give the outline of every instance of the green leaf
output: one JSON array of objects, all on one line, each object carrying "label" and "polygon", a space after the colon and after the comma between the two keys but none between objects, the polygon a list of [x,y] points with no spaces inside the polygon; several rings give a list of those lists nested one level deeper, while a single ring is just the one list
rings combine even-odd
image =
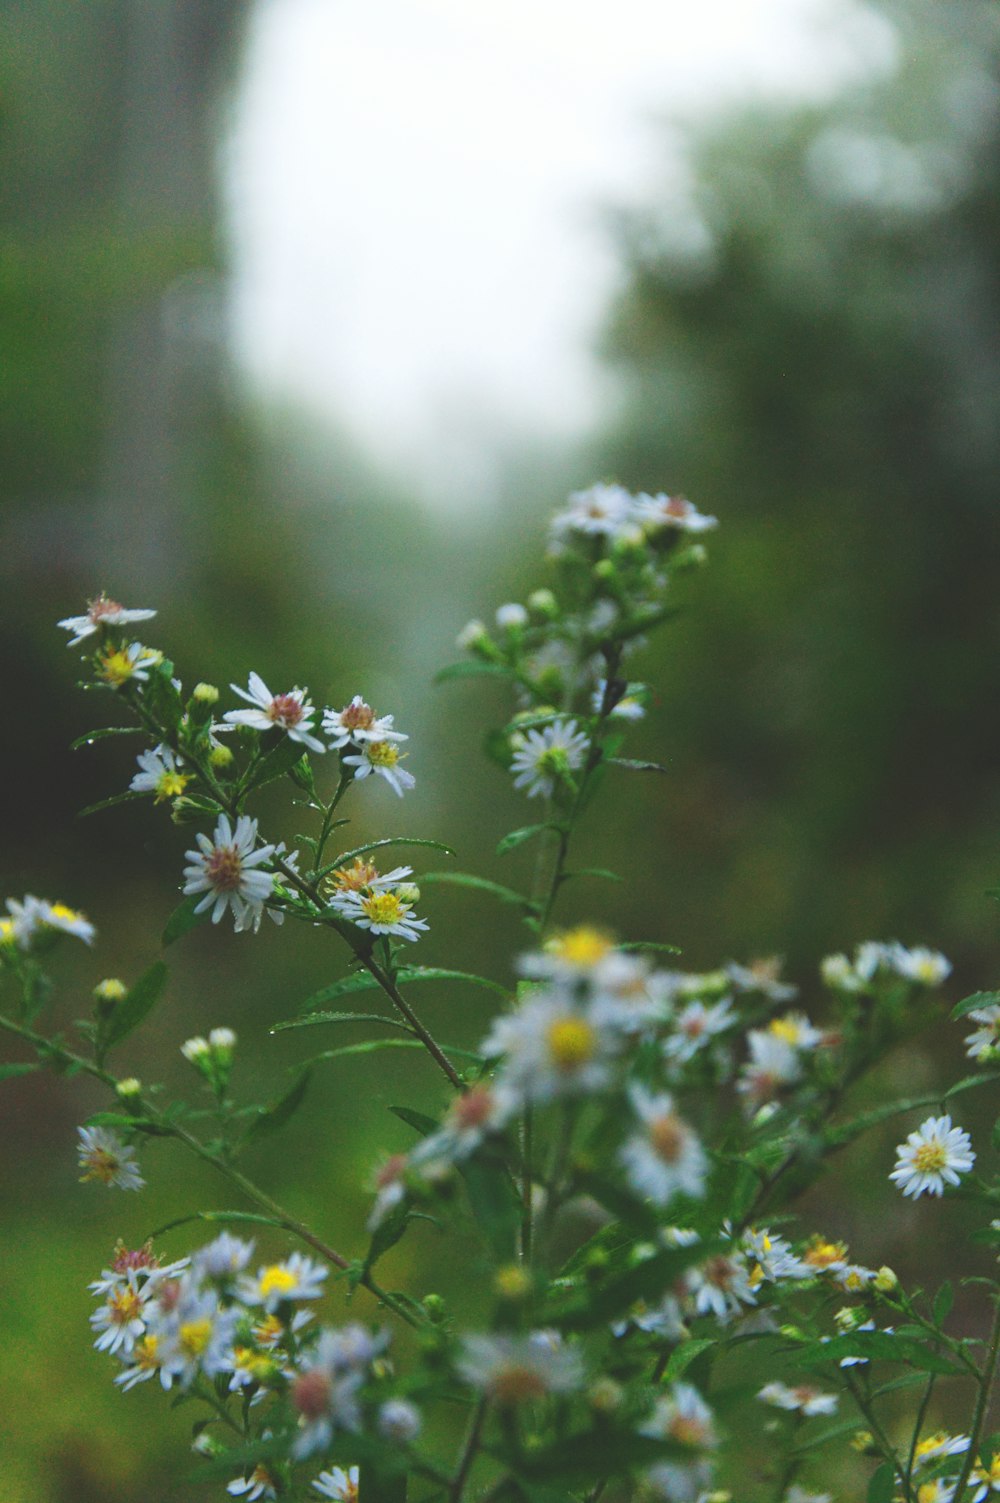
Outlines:
[{"label": "green leaf", "polygon": [[[342,996],[381,988],[379,983],[367,970],[351,974],[311,995],[302,1006],[299,1017],[275,1024],[272,1032],[307,1025],[314,1021],[325,1021],[327,1017],[337,1018],[338,1013],[331,1013],[322,1019],[313,1011]],[[407,985],[429,981],[460,981],[481,986],[506,997],[509,991],[501,984],[470,973],[431,967],[403,967],[396,974],[396,984]]]},{"label": "green leaf", "polygon": [[654,771],[660,773],[667,773],[668,769],[657,762],[616,757],[608,757],[604,759],[608,764],[631,770],[643,772]]},{"label": "green leaf", "polygon": [[1000,1005],[1000,992],[994,991],[976,992],[954,1006],[950,1014],[950,1019],[955,1020],[962,1018],[974,1010]]},{"label": "green leaf", "polygon": [[885,1360],[905,1364],[922,1372],[952,1375],[960,1375],[965,1371],[962,1367],[939,1354],[924,1343],[897,1333],[890,1334],[882,1331],[856,1331],[845,1335],[833,1337],[828,1341],[811,1343],[798,1349],[796,1356],[799,1363],[806,1367],[822,1366],[846,1357],[860,1357],[870,1360]]},{"label": "green leaf", "polygon": [[413,1035],[413,1030],[406,1022],[384,1014],[327,1011],[310,1015],[306,1020],[293,1020],[275,1025],[271,1032],[282,1031],[294,1026],[301,1026],[303,1022],[339,1024],[344,1023],[376,1023]]},{"label": "green leaf", "polygon": [[164,929],[161,940],[162,947],[166,948],[192,929],[210,921],[211,905],[206,906],[201,912],[196,913],[195,909],[204,899],[204,893],[196,893],[185,897],[170,916]]},{"label": "green leaf", "polygon": [[514,1257],[521,1216],[521,1209],[510,1174],[502,1160],[478,1154],[459,1164],[458,1168],[465,1185],[474,1219],[495,1256],[502,1261],[510,1261]]},{"label": "green leaf", "polygon": [[[673,1351],[664,1374],[664,1381],[673,1381],[679,1378],[700,1355],[720,1344],[718,1338],[697,1338],[685,1341]],[[853,1421],[853,1428],[857,1429],[857,1422]]]},{"label": "green leaf", "polygon": [[867,1503],[892,1503],[895,1491],[895,1471],[893,1465],[886,1460],[877,1468],[869,1482],[866,1497]]},{"label": "green leaf", "polygon": [[404,1203],[398,1206],[378,1224],[372,1236],[362,1269],[362,1274],[369,1273],[378,1259],[399,1242],[405,1233],[410,1217],[410,1208]]},{"label": "green leaf", "polygon": [[[327,1061],[346,1056],[369,1054],[387,1048],[421,1049],[425,1047],[421,1039],[415,1038],[398,1039],[391,1038],[364,1041],[325,1051],[313,1057],[309,1064]],[[482,1057],[474,1052],[448,1045],[442,1044],[441,1048],[446,1054],[480,1063]]]},{"label": "green leaf", "polygon": [[40,1070],[42,1067],[40,1062],[22,1062],[12,1063],[0,1064],[0,1081],[23,1076]]},{"label": "green leaf", "polygon": [[253,1122],[245,1135],[250,1138],[268,1135],[284,1126],[301,1106],[306,1094],[311,1074],[310,1068],[306,1067],[281,1098],[266,1108],[261,1109],[261,1113]]},{"label": "green leaf", "polygon": [[625,952],[641,952],[662,953],[670,955],[679,955],[683,953],[680,947],[665,943],[647,941],[623,942],[616,947]]},{"label": "green leaf", "polygon": [[534,824],[516,829],[502,838],[496,848],[496,855],[503,855],[540,835],[547,830],[559,830],[559,826],[551,822]]},{"label": "green leaf", "polygon": [[438,671],[433,680],[436,685],[450,680],[484,676],[510,678],[516,676],[514,670],[508,665],[471,660],[448,665]]},{"label": "green leaf", "polygon": [[284,1224],[279,1219],[257,1213],[219,1210],[195,1212],[172,1220],[156,1228],[150,1235],[150,1239],[155,1239],[178,1227],[195,1222],[202,1222],[218,1224],[245,1223],[257,1224],[281,1228]]},{"label": "green leaf", "polygon": [[951,1311],[954,1301],[954,1288],[950,1281],[945,1281],[938,1291],[933,1304],[933,1318],[936,1325],[941,1328]]},{"label": "green leaf", "polygon": [[396,1106],[390,1106],[390,1111],[422,1136],[428,1136],[439,1128],[439,1123],[427,1115],[406,1107]]},{"label": "green leaf", "polygon": [[172,734],[177,732],[183,713],[183,706],[180,695],[173,682],[173,664],[165,658],[151,670],[142,696],[145,707],[157,724]]},{"label": "green leaf", "polygon": [[671,1289],[678,1279],[692,1264],[705,1261],[727,1246],[720,1238],[685,1247],[667,1249],[610,1278],[590,1292],[576,1293],[564,1304],[555,1299],[545,1318],[555,1323],[565,1323],[570,1329],[585,1329],[605,1324],[619,1316],[638,1300],[654,1302]]},{"label": "green leaf", "polygon": [[243,784],[245,793],[258,788],[283,776],[291,771],[304,756],[302,743],[283,733],[279,743],[269,751],[246,773]]},{"label": "green leaf", "polygon": [[115,1112],[96,1112],[88,1116],[85,1126],[106,1126],[130,1132],[140,1132],[148,1136],[157,1136],[168,1137],[172,1135],[169,1127],[144,1118]]},{"label": "green leaf", "polygon": [[121,726],[98,728],[85,733],[70,743],[70,750],[76,750],[92,745],[101,740],[113,737],[124,736],[145,735],[146,733],[143,727],[137,726]]},{"label": "green leaf", "polygon": [[145,799],[147,795],[142,792],[128,790],[121,793],[99,801],[80,810],[77,817],[82,818],[128,802]]},{"label": "green leaf", "polygon": [[514,1458],[504,1458],[513,1469],[530,1479],[555,1480],[567,1486],[592,1486],[595,1480],[604,1476],[630,1472],[668,1458],[690,1458],[690,1448],[684,1448],[677,1442],[639,1435],[634,1432],[594,1431],[567,1437],[540,1451]]},{"label": "green leaf", "polygon": [[355,858],[383,848],[402,845],[426,847],[441,851],[449,855],[455,855],[454,850],[442,842],[424,838],[406,837],[386,837],[357,847],[341,853],[333,863],[324,868],[325,873],[344,865]]},{"label": "green leaf", "polygon": [[484,892],[503,902],[534,910],[539,906],[523,894],[503,885],[476,875],[462,872],[430,872],[420,874],[420,886],[430,883],[443,883]]},{"label": "green leaf", "polygon": [[624,880],[621,875],[607,868],[591,867],[563,873],[562,881],[566,881],[572,878],[587,877],[597,878],[618,883]]},{"label": "green leaf", "polygon": [[114,1009],[108,1020],[103,1037],[106,1048],[116,1044],[133,1031],[149,1014],[162,993],[167,979],[168,971],[163,960],[157,960],[136,982]]}]

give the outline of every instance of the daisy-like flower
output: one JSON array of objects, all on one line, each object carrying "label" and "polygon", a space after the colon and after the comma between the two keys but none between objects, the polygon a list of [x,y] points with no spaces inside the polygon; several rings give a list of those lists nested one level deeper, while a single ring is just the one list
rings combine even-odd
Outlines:
[{"label": "daisy-like flower", "polygon": [[925,1193],[941,1196],[946,1184],[957,1185],[961,1175],[971,1170],[976,1157],[968,1133],[953,1125],[949,1115],[927,1118],[897,1149],[897,1163],[889,1177],[906,1196],[916,1198]]},{"label": "daisy-like flower", "polygon": [[328,709],[323,712],[322,723],[323,732],[330,738],[331,749],[340,749],[350,743],[361,745],[368,741],[382,741],[395,742],[408,740],[408,736],[393,729],[394,715],[378,716],[360,695],[355,695],[347,706],[337,711]]},{"label": "daisy-like flower", "polygon": [[212,907],[212,923],[218,923],[228,907],[233,911],[236,932],[259,927],[265,902],[273,891],[273,875],[256,869],[275,852],[274,844],[257,845],[257,820],[240,815],[233,830],[227,815],[220,815],[212,841],[200,831],[196,837],[200,849],[185,852],[191,864],[184,869],[185,883],[182,891],[186,894],[206,893],[196,908],[197,913]]},{"label": "daisy-like flower", "polygon": [[699,513],[693,502],[682,496],[672,497],[662,493],[653,496],[641,492],[634,500],[634,517],[645,530],[657,531],[665,527],[694,534],[715,528],[718,524],[717,518]]},{"label": "daisy-like flower", "polygon": [[119,688],[133,680],[140,682],[147,682],[150,669],[162,661],[162,652],[147,648],[136,641],[126,647],[108,647],[98,659],[96,672],[98,677],[113,688]]},{"label": "daisy-like flower", "polygon": [[530,953],[520,957],[518,963],[520,973],[532,979],[551,979],[570,982],[593,978],[616,952],[613,935],[604,930],[591,925],[581,925],[556,935],[547,941],[541,953]]},{"label": "daisy-like flower", "polygon": [[730,961],[723,968],[738,993],[759,993],[776,1003],[792,1001],[798,993],[798,988],[781,980],[781,957],[772,956],[751,961],[746,967]]},{"label": "daisy-like flower", "polygon": [[632,1105],[645,1130],[627,1139],[621,1150],[620,1157],[627,1170],[630,1184],[637,1193],[647,1197],[660,1207],[665,1206],[678,1192],[700,1198],[704,1193],[708,1162],[697,1135],[674,1111],[672,1099],[668,1094],[652,1095],[639,1086],[633,1086],[629,1092]]},{"label": "daisy-like flower", "polygon": [[293,1252],[286,1261],[260,1268],[256,1278],[246,1277],[240,1280],[239,1293],[244,1302],[251,1305],[262,1305],[269,1312],[274,1312],[283,1301],[314,1299],[321,1297],[324,1291],[323,1285],[329,1271],[326,1266],[298,1252]]},{"label": "daisy-like flower", "polygon": [[640,1426],[640,1433],[655,1438],[670,1439],[681,1445],[694,1449],[708,1449],[718,1444],[714,1428],[712,1411],[696,1388],[688,1383],[675,1383],[669,1393],[659,1398],[650,1417]]},{"label": "daisy-like flower", "polygon": [[158,1320],[151,1316],[148,1323],[151,1331],[158,1339],[158,1357],[162,1374],[187,1388],[200,1373],[209,1378],[229,1370],[231,1350],[239,1314],[236,1309],[222,1307],[215,1291],[198,1289],[185,1278],[178,1293],[173,1295]]},{"label": "daisy-like flower", "polygon": [[710,1045],[715,1036],[727,1030],[737,1021],[729,997],[709,1006],[699,1000],[689,1003],[673,1020],[673,1031],[665,1040],[662,1047],[665,1057],[681,1065],[692,1058],[696,1053]]},{"label": "daisy-like flower", "polygon": [[321,1334],[312,1363],[303,1369],[292,1385],[291,1400],[302,1419],[302,1427],[292,1448],[293,1458],[300,1459],[326,1447],[337,1430],[357,1431],[361,1425],[361,1410],[358,1394],[371,1363],[384,1348],[388,1339],[384,1334],[374,1337],[363,1326],[351,1326],[335,1330],[324,1330]]},{"label": "daisy-like flower", "polygon": [[137,759],[140,770],[132,779],[129,789],[136,792],[153,792],[156,804],[181,795],[191,777],[179,771],[179,761],[168,747],[160,745],[154,749],[140,754]]},{"label": "daisy-like flower", "polygon": [[598,1024],[558,995],[545,993],[531,997],[513,1013],[495,1019],[490,1033],[481,1046],[485,1056],[506,1056],[494,1086],[499,1096],[521,1102],[550,1100],[565,1095],[600,1091],[610,1080],[610,1061],[616,1046],[616,1035]]},{"label": "daisy-like flower", "polygon": [[236,1479],[227,1484],[227,1492],[234,1497],[244,1497],[247,1503],[256,1503],[260,1499],[276,1498],[278,1496],[276,1478],[267,1466],[259,1462],[250,1474]]},{"label": "daisy-like flower", "polygon": [[795,1254],[790,1244],[783,1238],[765,1228],[760,1230],[751,1229],[744,1233],[742,1242],[745,1252],[754,1262],[750,1277],[751,1284],[756,1285],[762,1282],[777,1282],[783,1279],[797,1280],[814,1278],[815,1271],[806,1261]]},{"label": "daisy-like flower", "polygon": [[157,1335],[148,1331],[135,1342],[129,1355],[126,1366],[115,1377],[113,1381],[126,1393],[134,1387],[158,1375],[164,1389],[170,1389],[173,1380],[163,1367],[160,1354],[160,1342]]},{"label": "daisy-like flower", "polygon": [[599,483],[587,489],[571,493],[566,507],[553,516],[550,526],[550,542],[558,549],[568,533],[576,533],[586,536],[616,539],[635,537],[642,538],[635,519],[635,499],[622,485]]},{"label": "daisy-like flower", "polygon": [[848,1251],[846,1244],[839,1242],[830,1242],[817,1232],[810,1240],[803,1253],[803,1260],[814,1273],[821,1273],[825,1272],[838,1273],[847,1267]]},{"label": "daisy-like flower", "polygon": [[61,628],[74,633],[67,645],[72,647],[106,627],[118,627],[137,621],[154,618],[157,613],[155,609],[127,609],[103,593],[89,602],[86,615],[61,619],[57,624]]},{"label": "daisy-like flower", "polygon": [[983,1026],[965,1038],[966,1052],[970,1058],[987,1061],[1000,1058],[1000,1005],[992,1004],[970,1011],[967,1016]]},{"label": "daisy-like flower", "polygon": [[90,1323],[97,1336],[94,1345],[96,1349],[127,1357],[131,1354],[137,1340],[145,1334],[144,1305],[153,1292],[148,1280],[139,1283],[140,1274],[131,1268],[109,1292],[105,1303],[90,1316]]},{"label": "daisy-like flower", "polygon": [[940,1477],[917,1485],[915,1495],[916,1503],[954,1503],[956,1478],[947,1479]]},{"label": "daisy-like flower", "polygon": [[794,1049],[804,1051],[813,1049],[823,1041],[824,1037],[822,1030],[816,1028],[804,1013],[798,1012],[791,1012],[770,1021],[767,1030],[772,1037],[788,1044]]},{"label": "daisy-like flower", "polygon": [[395,892],[371,888],[364,892],[349,890],[335,896],[331,905],[340,915],[359,927],[368,930],[375,935],[387,935],[416,942],[422,932],[428,929],[427,922],[412,915],[412,905]]},{"label": "daisy-like flower", "polygon": [[79,1127],[78,1161],[82,1172],[80,1176],[81,1182],[96,1180],[106,1185],[126,1190],[138,1190],[144,1187],[145,1182],[140,1172],[134,1150],[123,1142],[112,1130],[99,1126],[93,1128]]},{"label": "daisy-like flower", "polygon": [[908,949],[896,943],[893,947],[893,966],[898,974],[918,984],[929,987],[940,985],[953,970],[950,961],[940,952],[923,947]]},{"label": "daisy-like flower", "polygon": [[317,753],[324,753],[327,747],[311,731],[316,710],[307,699],[305,690],[298,688],[274,696],[257,673],[251,671],[246,692],[233,683],[230,688],[250,705],[251,709],[226,712],[223,718],[229,724],[246,726],[264,732],[274,728],[285,731],[290,739],[300,743]]},{"label": "daisy-like flower", "polygon": [[571,782],[573,773],[583,766],[589,747],[589,740],[573,719],[559,719],[539,729],[530,729],[517,735],[519,741],[510,764],[515,788],[524,788],[528,797],[551,797],[557,786]]},{"label": "daisy-like flower", "polygon": [[354,780],[362,780],[374,773],[382,776],[400,797],[408,790],[415,786],[415,777],[399,765],[402,754],[393,740],[364,740],[358,753],[343,757],[343,765],[355,767]]},{"label": "daisy-like flower", "polygon": [[485,1393],[499,1406],[508,1407],[543,1397],[547,1394],[571,1392],[582,1384],[584,1369],[579,1350],[564,1345],[556,1332],[541,1331],[523,1335],[496,1335],[476,1334],[464,1336],[456,1366],[461,1377],[474,1388]]},{"label": "daisy-like flower", "polygon": [[6,904],[10,917],[10,937],[21,949],[29,949],[35,939],[52,930],[70,934],[88,944],[92,943],[96,933],[94,926],[78,911],[59,901],[52,902],[46,899],[39,899],[28,893],[22,900],[8,899]]},{"label": "daisy-like flower", "polygon": [[226,1286],[246,1268],[254,1249],[254,1243],[245,1241],[224,1230],[217,1238],[194,1253],[191,1262],[196,1278]]},{"label": "daisy-like flower", "polygon": [[798,1052],[789,1041],[768,1031],[750,1029],[747,1038],[751,1058],[744,1066],[737,1087],[753,1108],[773,1099],[783,1087],[798,1080],[803,1072]]},{"label": "daisy-like flower", "polygon": [[451,1162],[464,1160],[478,1147],[488,1133],[498,1130],[505,1124],[509,1113],[509,1104],[485,1083],[478,1083],[453,1099],[442,1127],[436,1132],[423,1139],[411,1152],[411,1159],[416,1165],[435,1158]]},{"label": "daisy-like flower", "polygon": [[367,1223],[367,1230],[372,1234],[385,1219],[405,1198],[407,1191],[405,1175],[409,1164],[407,1154],[394,1154],[378,1167],[374,1177],[375,1199]]},{"label": "daisy-like flower", "polygon": [[694,1298],[696,1314],[712,1313],[723,1325],[740,1313],[744,1305],[752,1305],[757,1302],[751,1278],[742,1254],[730,1255],[719,1253],[689,1271],[686,1277]]},{"label": "daisy-like flower", "polygon": [[337,1503],[357,1503],[360,1476],[359,1468],[355,1466],[347,1470],[337,1467],[321,1472],[318,1477],[312,1484],[313,1489],[320,1495]]},{"label": "daisy-like flower", "polygon": [[823,1393],[807,1384],[790,1387],[778,1381],[767,1383],[756,1395],[761,1401],[785,1410],[798,1412],[807,1417],[835,1412],[838,1404],[837,1395]]},{"label": "daisy-like flower", "polygon": [[985,1467],[978,1464],[974,1467],[971,1480],[977,1489],[973,1494],[973,1503],[983,1503],[987,1499],[1000,1493],[1000,1450],[993,1453],[989,1466]]},{"label": "daisy-like flower", "polygon": [[914,1467],[919,1468],[947,1457],[966,1453],[970,1443],[970,1437],[966,1435],[952,1436],[942,1431],[933,1434],[920,1441],[914,1450]]}]

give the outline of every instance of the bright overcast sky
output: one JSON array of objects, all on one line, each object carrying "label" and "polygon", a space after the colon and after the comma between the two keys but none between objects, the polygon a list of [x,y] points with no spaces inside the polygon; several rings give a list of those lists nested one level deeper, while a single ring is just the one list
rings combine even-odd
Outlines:
[{"label": "bright overcast sky", "polygon": [[601,213],[608,207],[641,202],[663,169],[663,136],[655,115],[690,116],[758,91],[824,95],[855,75],[892,66],[892,35],[855,0],[597,0],[257,0],[226,160],[234,277],[234,338],[238,357],[255,389],[350,427],[385,463],[408,471],[429,494],[445,501],[450,484],[474,477],[477,446],[489,446],[491,433],[572,436],[584,432],[602,400],[601,376],[588,351],[615,284],[615,250]]}]

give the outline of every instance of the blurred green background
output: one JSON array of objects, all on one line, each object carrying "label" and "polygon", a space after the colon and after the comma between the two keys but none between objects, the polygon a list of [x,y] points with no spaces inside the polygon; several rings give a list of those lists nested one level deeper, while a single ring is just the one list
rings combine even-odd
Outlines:
[{"label": "blurred green background", "polygon": [[[817,958],[871,936],[937,945],[956,961],[950,997],[994,983],[995,913],[983,892],[998,877],[997,693],[1000,410],[1000,14],[970,0],[878,7],[898,32],[897,69],[820,106],[749,106],[691,129],[692,201],[684,225],[668,192],[608,224],[620,252],[620,293],[603,318],[602,352],[617,387],[613,415],[577,449],[509,451],[492,480],[502,505],[441,520],[349,437],[246,402],[219,333],[227,273],[219,227],[218,140],[245,41],[246,8],[222,0],[94,1],[12,0],[0,56],[0,401],[4,734],[4,892],[55,896],[85,908],[100,930],[96,952],[60,951],[56,1024],[66,1027],[100,976],[133,978],[155,958],[190,835],[138,804],[79,822],[78,809],[126,785],[132,753],[113,742],[71,754],[66,748],[105,708],[74,690],[74,662],[53,622],[99,591],[160,611],[145,639],[167,650],[185,681],[307,683],[318,701],[341,704],[359,690],[409,732],[418,790],[402,805],[381,785],[354,799],[350,840],[402,833],[446,839],[464,867],[513,882],[523,854],[494,858],[495,840],[527,813],[477,746],[507,708],[501,692],[477,684],[430,687],[463,621],[546,581],[540,558],[546,514],[571,489],[606,474],[633,488],[682,490],[722,521],[684,614],[635,667],[658,693],[633,749],[668,763],[669,779],[610,787],[581,839],[587,855],[628,874],[622,887],[567,891],[563,918],[599,916],[625,936],[678,942],[689,968],[780,952],[813,1007]],[[225,1187],[161,1147],[147,1150],[148,1192],[119,1198],[76,1182],[74,1124],[105,1103],[86,1083],[27,1077],[0,1091],[5,1268],[0,1393],[4,1503],[149,1503],[214,1495],[185,1481],[188,1419],[149,1387],[123,1398],[88,1339],[86,1290],[119,1234],[131,1243],[197,1205],[233,1206]],[[194,1093],[178,1044],[218,1023],[237,1029],[247,1091],[304,1055],[304,1041],[267,1030],[345,964],[321,937],[270,928],[254,941],[221,928],[179,943],[166,1002],[118,1067]],[[382,1149],[406,1147],[407,1132],[385,1109],[396,1099],[435,1110],[442,1100],[430,1065],[384,1057],[326,1068],[292,1129],[250,1167],[347,1252],[358,1250],[367,1195],[359,1183]],[[913,1269],[927,1254],[923,1208],[885,1204],[893,1129],[855,1154],[809,1211],[865,1261]],[[512,919],[471,895],[428,887],[423,906],[432,928],[419,958],[506,978],[521,939]],[[488,1013],[479,995],[425,991],[427,1018],[455,1045],[477,1041]],[[962,1049],[953,1026],[893,1062],[909,1089],[959,1071]],[[391,1279],[451,1289],[440,1243],[428,1227],[392,1255]],[[268,837],[293,835],[294,819],[272,798]]]}]

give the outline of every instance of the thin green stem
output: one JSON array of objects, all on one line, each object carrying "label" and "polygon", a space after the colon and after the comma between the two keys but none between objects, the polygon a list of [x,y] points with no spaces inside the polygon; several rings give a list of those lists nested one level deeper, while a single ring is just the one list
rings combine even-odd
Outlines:
[{"label": "thin green stem", "polygon": [[979,1375],[979,1391],[971,1425],[969,1445],[954,1493],[955,1499],[960,1499],[977,1459],[979,1446],[989,1407],[989,1403],[1000,1351],[1000,1296],[994,1295],[995,1312],[990,1342],[985,1363]]},{"label": "thin green stem", "polygon": [[449,1491],[449,1503],[460,1503],[468,1477],[480,1445],[482,1431],[488,1408],[488,1399],[484,1396],[477,1405],[473,1413],[457,1469]]},{"label": "thin green stem", "polygon": [[907,1473],[879,1421],[871,1404],[848,1368],[845,1372],[845,1380],[858,1408],[867,1422],[872,1435],[884,1460],[892,1466],[894,1474],[901,1485],[906,1503],[913,1503],[912,1488]]},{"label": "thin green stem", "polygon": [[912,1480],[917,1448],[926,1415],[936,1382],[936,1374],[930,1373],[916,1415],[906,1466],[906,1479],[908,1487],[912,1487]]}]

